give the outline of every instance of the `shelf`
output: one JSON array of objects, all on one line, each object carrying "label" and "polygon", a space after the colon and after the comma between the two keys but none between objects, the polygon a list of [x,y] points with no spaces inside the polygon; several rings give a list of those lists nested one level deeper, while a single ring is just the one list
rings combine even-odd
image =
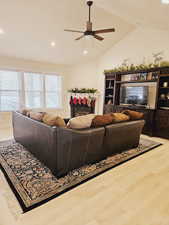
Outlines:
[{"label": "shelf", "polygon": [[105,98],[113,98],[115,96],[105,96]]},{"label": "shelf", "polygon": [[106,90],[113,90],[115,88],[106,88]]},{"label": "shelf", "polygon": [[169,110],[169,107],[160,107],[160,109],[167,110]]},{"label": "shelf", "polygon": [[157,82],[157,80],[137,80],[135,81],[118,81],[115,83],[119,84],[132,83],[144,83],[153,82]]},{"label": "shelf", "polygon": [[[125,71],[113,72],[107,72],[106,74],[106,72],[104,73],[108,76],[117,75],[126,75],[140,73],[156,72],[158,72],[160,73],[160,71],[169,70],[169,67],[167,66],[163,67],[159,67],[147,69],[140,70],[136,70],[130,71],[132,70],[128,71],[129,70]],[[161,75],[163,75],[162,73]]]},{"label": "shelf", "polygon": [[169,78],[169,74],[160,74],[160,78],[167,78],[165,77]]},{"label": "shelf", "polygon": [[169,99],[159,99],[159,101],[169,101]]},{"label": "shelf", "polygon": [[160,89],[169,89],[169,87],[160,87]]}]

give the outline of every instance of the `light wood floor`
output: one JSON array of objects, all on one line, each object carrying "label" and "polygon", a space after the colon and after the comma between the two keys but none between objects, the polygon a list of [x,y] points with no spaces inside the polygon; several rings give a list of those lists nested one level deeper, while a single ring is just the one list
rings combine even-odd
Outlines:
[{"label": "light wood floor", "polygon": [[[151,151],[103,174],[45,204],[27,213],[22,214],[15,198],[1,173],[0,180],[0,225],[169,225],[169,141],[156,138],[152,138],[157,141],[160,141],[165,144],[154,151]],[[5,139],[11,136],[11,131],[5,130],[7,131],[0,130],[0,140]]]}]

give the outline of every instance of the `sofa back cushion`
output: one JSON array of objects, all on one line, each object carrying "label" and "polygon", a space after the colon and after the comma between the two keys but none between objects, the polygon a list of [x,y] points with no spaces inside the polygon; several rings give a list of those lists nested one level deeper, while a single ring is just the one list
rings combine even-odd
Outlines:
[{"label": "sofa back cushion", "polygon": [[140,112],[129,110],[124,110],[122,113],[129,116],[130,118],[130,120],[138,120],[143,118],[144,114]]},{"label": "sofa back cushion", "polygon": [[95,116],[95,114],[89,114],[87,115],[75,117],[69,120],[68,124],[67,125],[68,128],[75,129],[81,129],[90,128],[92,123],[92,121]]},{"label": "sofa back cushion", "polygon": [[46,113],[43,117],[43,122],[48,125],[51,126],[62,127],[66,127],[66,123],[65,123],[64,119],[60,118],[62,117],[57,116],[57,114],[53,113]]},{"label": "sofa back cushion", "polygon": [[112,123],[114,118],[112,114],[107,114],[103,115],[99,115],[95,116],[93,120],[92,121],[91,127],[96,127],[94,128],[104,126],[108,125]]}]

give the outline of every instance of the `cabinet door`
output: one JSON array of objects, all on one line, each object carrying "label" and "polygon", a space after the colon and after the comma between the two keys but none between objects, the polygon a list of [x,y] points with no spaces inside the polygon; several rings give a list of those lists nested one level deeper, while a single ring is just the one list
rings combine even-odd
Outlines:
[{"label": "cabinet door", "polygon": [[145,125],[143,129],[143,133],[148,135],[153,136],[154,130],[154,111],[150,110],[143,110],[145,111],[140,111],[144,113],[144,115]]},{"label": "cabinet door", "polygon": [[156,135],[161,137],[168,138],[169,138],[169,111],[167,110],[157,110],[155,122],[156,122]]}]

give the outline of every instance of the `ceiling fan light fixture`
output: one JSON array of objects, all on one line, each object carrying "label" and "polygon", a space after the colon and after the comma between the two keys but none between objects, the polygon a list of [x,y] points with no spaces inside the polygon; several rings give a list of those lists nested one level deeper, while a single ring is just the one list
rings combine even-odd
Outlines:
[{"label": "ceiling fan light fixture", "polygon": [[89,40],[93,37],[90,35],[85,35],[85,39],[88,40]]}]

